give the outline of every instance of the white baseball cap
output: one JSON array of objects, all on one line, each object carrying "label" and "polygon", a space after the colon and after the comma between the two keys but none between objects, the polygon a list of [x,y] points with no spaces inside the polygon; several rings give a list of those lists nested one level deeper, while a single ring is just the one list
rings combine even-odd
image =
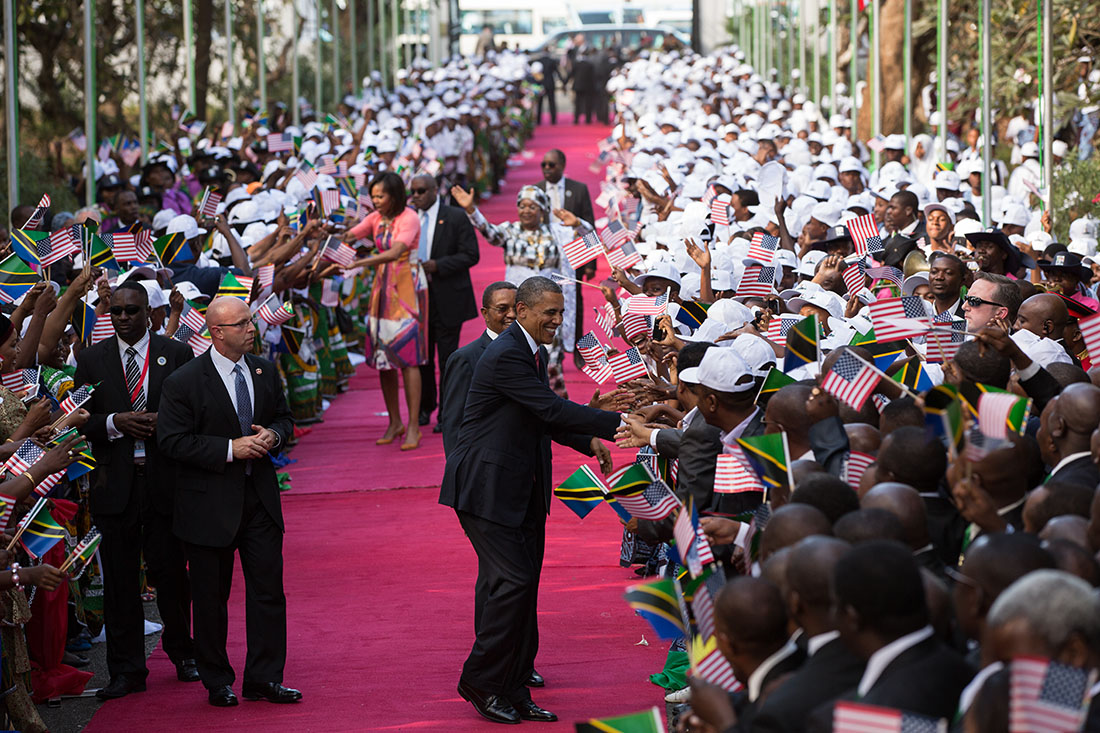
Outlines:
[{"label": "white baseball cap", "polygon": [[686,369],[679,373],[679,378],[684,381],[704,386],[725,393],[739,393],[751,390],[756,386],[752,374],[752,369],[742,356],[733,348],[710,348],[704,354],[699,366]]},{"label": "white baseball cap", "polygon": [[207,233],[207,230],[199,227],[195,218],[189,215],[182,214],[172,219],[167,228],[167,234],[180,233],[184,233],[186,239],[189,240]]}]

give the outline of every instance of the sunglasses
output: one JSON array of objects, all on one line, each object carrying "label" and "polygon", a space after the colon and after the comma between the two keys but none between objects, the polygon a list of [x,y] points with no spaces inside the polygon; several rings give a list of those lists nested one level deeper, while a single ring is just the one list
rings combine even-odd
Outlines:
[{"label": "sunglasses", "polygon": [[558,165],[554,162],[542,162],[541,165],[542,168],[554,168]]},{"label": "sunglasses", "polygon": [[113,316],[119,316],[125,313],[132,316],[137,314],[142,311],[142,306],[134,305],[128,305],[124,306],[113,306],[109,309],[109,313]]},{"label": "sunglasses", "polygon": [[410,191],[413,194],[418,195],[422,195],[428,192],[428,188],[411,188]]},{"label": "sunglasses", "polygon": [[1007,307],[995,302],[985,300],[976,296],[968,295],[963,298],[964,302],[974,308],[984,305],[989,305],[997,307]]}]

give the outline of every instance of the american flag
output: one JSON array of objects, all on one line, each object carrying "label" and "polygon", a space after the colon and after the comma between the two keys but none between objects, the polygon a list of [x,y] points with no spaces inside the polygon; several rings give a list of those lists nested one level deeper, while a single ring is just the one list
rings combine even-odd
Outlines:
[{"label": "american flag", "polygon": [[121,232],[113,234],[108,234],[100,235],[103,240],[111,249],[116,260],[121,262],[144,261],[145,257],[140,257],[136,244],[136,238],[135,234],[126,232]]},{"label": "american flag", "polygon": [[109,316],[102,316],[96,319],[91,334],[90,341],[92,345],[96,344],[115,335],[115,331],[112,320]]},{"label": "american flag", "polygon": [[965,341],[966,321],[962,319],[952,320],[950,331],[944,327],[936,327],[926,333],[926,361],[935,363],[945,362],[954,358],[960,347]]},{"label": "american flag", "polygon": [[1011,663],[1009,726],[1010,733],[1030,733],[1034,731],[1079,731],[1085,721],[1089,693],[1093,678],[1088,671],[1045,659],[1022,657],[1014,659]]},{"label": "american flag", "polygon": [[173,335],[173,339],[186,343],[191,347],[195,356],[203,354],[212,345],[212,341],[202,336],[200,332],[197,332],[185,323],[181,322],[177,330]]},{"label": "american flag", "polygon": [[625,311],[629,313],[634,313],[642,315],[661,315],[666,313],[669,296],[667,292],[659,296],[651,297],[639,294],[634,296],[627,300],[625,307]]},{"label": "american flag", "polygon": [[857,411],[861,409],[879,382],[880,374],[850,351],[844,351],[837,360],[822,381],[822,388],[839,399],[847,403]]},{"label": "american flag", "polygon": [[971,462],[978,462],[990,453],[1008,445],[1006,440],[989,437],[981,431],[980,427],[974,426],[967,430],[965,434],[965,446],[963,452],[964,457]]},{"label": "american flag", "polygon": [[727,452],[716,456],[716,469],[713,489],[715,493],[765,492],[765,488],[758,475],[753,469],[739,446],[734,445],[725,447]]},{"label": "american flag", "polygon": [[680,506],[679,501],[666,484],[659,478],[653,481],[642,491],[628,495],[615,494],[615,500],[635,518],[657,521],[664,519]]},{"label": "american flag", "polygon": [[623,312],[621,322],[624,338],[628,341],[632,341],[640,335],[646,335],[651,332],[652,327],[646,317],[635,313]]},{"label": "american flag", "polygon": [[718,195],[717,189],[713,184],[709,184],[702,198],[702,203],[708,207]]},{"label": "american flag", "polygon": [[368,192],[361,190],[357,196],[357,206],[358,204],[357,216],[360,218],[364,217],[373,210],[373,202]]},{"label": "american flag", "polygon": [[842,278],[849,294],[853,296],[863,290],[866,285],[866,269],[862,258],[854,262],[848,264],[842,273]]},{"label": "american flag", "polygon": [[288,321],[295,316],[291,303],[287,302],[282,302],[280,298],[272,293],[259,307],[256,312],[260,319],[269,325],[274,326],[278,326]]},{"label": "american flag", "polygon": [[833,729],[834,733],[945,733],[947,729],[947,720],[940,720],[896,709],[849,702],[837,702],[834,708]]},{"label": "american flag", "polygon": [[21,370],[8,373],[0,374],[0,385],[12,391],[18,391],[22,389],[23,385],[23,378]]},{"label": "american flag", "polygon": [[693,505],[689,499],[689,504],[681,510],[674,524],[673,532],[677,551],[683,564],[687,566],[692,576],[697,577],[701,574],[703,566],[714,562],[715,560],[709,544],[700,526]]},{"label": "american flag", "polygon": [[769,266],[773,264],[780,239],[762,232],[758,232],[753,235],[746,257],[763,265]]},{"label": "american flag", "polygon": [[1088,352],[1091,358],[1096,359],[1100,354],[1100,313],[1079,319],[1078,324]]},{"label": "american flag", "polygon": [[33,368],[25,368],[21,370],[22,377],[20,390],[24,390],[23,399],[26,400],[37,396],[39,384],[41,367],[35,367]]},{"label": "american flag", "polygon": [[1007,423],[1009,415],[1013,409],[1022,398],[1010,393],[993,393],[985,392],[980,395],[978,409],[978,417],[982,432],[991,438],[1007,438]]},{"label": "american flag", "polygon": [[624,351],[608,357],[608,362],[611,366],[614,379],[620,384],[634,379],[648,376],[648,371],[636,347],[631,347]]},{"label": "american flag", "polygon": [[900,288],[902,287],[904,276],[903,272],[897,268],[889,266],[881,266],[866,269],[866,274],[874,280],[885,280]]},{"label": "american flag", "polygon": [[805,317],[798,314],[781,314],[770,319],[768,326],[767,338],[777,344],[785,344],[786,339],[789,329]]},{"label": "american flag", "polygon": [[848,221],[846,225],[853,240],[856,253],[862,255],[883,251],[883,244],[873,214],[866,214]]},{"label": "american flag", "polygon": [[868,305],[877,340],[884,342],[925,335],[931,327],[931,320],[927,313],[922,299],[915,296],[903,296],[903,297],[877,300]]},{"label": "american flag", "polygon": [[587,363],[582,364],[581,370],[598,384],[602,384],[612,377],[612,368],[609,363],[603,362],[598,368],[594,368]]},{"label": "american flag", "polygon": [[564,245],[562,249],[570,266],[575,270],[580,268],[598,257],[603,251],[603,247],[599,237],[595,232],[588,232]]},{"label": "american flag", "polygon": [[710,216],[713,223],[717,225],[730,226],[730,197],[722,195],[713,199],[709,204]]},{"label": "american flag", "polygon": [[306,190],[310,190],[316,185],[317,179],[317,174],[310,163],[308,161],[304,161],[296,172],[295,176]]},{"label": "american flag", "polygon": [[94,385],[84,385],[79,388],[70,392],[68,396],[60,403],[60,407],[65,415],[69,415],[75,410],[79,408],[90,399],[95,388]]},{"label": "american flag", "polygon": [[610,220],[600,237],[604,244],[606,250],[610,251],[619,247],[630,241],[630,234],[628,229],[619,221],[615,220]]},{"label": "american flag", "polygon": [[42,266],[49,266],[69,256],[80,252],[80,241],[74,238],[71,228],[64,228],[51,233],[49,238],[50,252],[44,257],[39,256]]},{"label": "american flag", "polygon": [[858,490],[862,477],[869,467],[877,458],[873,455],[856,451],[850,451],[846,460],[843,473],[844,479],[854,490]]},{"label": "american flag", "polygon": [[274,271],[275,267],[274,264],[267,264],[255,268],[257,276],[261,284],[261,287],[270,287],[273,285]]},{"label": "american flag", "polygon": [[640,263],[642,258],[631,241],[626,241],[622,246],[607,250],[605,248],[605,256],[610,266],[626,270]]},{"label": "american flag", "polygon": [[715,627],[714,620],[714,601],[725,582],[724,572],[711,572],[695,591],[691,602],[693,614],[702,637],[707,639],[714,634]]},{"label": "american flag", "polygon": [[4,494],[0,494],[0,530],[6,529],[11,518],[14,507],[18,502],[18,499]]},{"label": "american flag", "polygon": [[293,136],[289,133],[271,133],[266,137],[267,142],[268,152],[275,153],[289,152],[293,150],[294,145]]},{"label": "american flag", "polygon": [[334,156],[330,154],[321,155],[317,168],[317,172],[320,174],[334,176],[337,172],[337,168],[335,164]]},{"label": "american flag", "polygon": [[605,303],[602,308],[593,308],[596,323],[609,338],[614,335],[615,316],[613,308],[609,303]]},{"label": "american flag", "polygon": [[705,657],[696,664],[694,674],[704,680],[717,685],[728,692],[735,692],[743,688],[737,680],[731,666],[716,645]]},{"label": "american flag", "polygon": [[211,187],[207,187],[204,191],[199,208],[200,214],[207,217],[213,217],[217,215],[217,209],[223,198],[222,194],[216,192]]},{"label": "american flag", "polygon": [[340,193],[338,189],[326,189],[319,191],[321,207],[323,212],[327,216],[333,214],[336,210],[340,208]]},{"label": "american flag", "polygon": [[188,326],[193,332],[201,334],[206,327],[205,317],[198,309],[185,305],[180,318],[180,324]]},{"label": "american flag", "polygon": [[774,292],[775,272],[775,266],[750,265],[745,268],[736,290],[738,296],[747,296],[766,297]]},{"label": "american flag", "polygon": [[19,475],[26,471],[44,455],[45,450],[29,439],[24,441],[16,451],[6,462],[2,469],[12,475]]},{"label": "american flag", "polygon": [[322,259],[328,260],[338,264],[345,269],[351,267],[356,258],[356,252],[351,246],[334,236],[330,236],[326,240],[323,248],[321,254]]},{"label": "american flag", "polygon": [[593,331],[589,331],[580,338],[576,343],[576,347],[580,352],[586,363],[595,370],[599,370],[604,364],[606,360],[606,352],[603,345]]},{"label": "american flag", "polygon": [[51,204],[51,200],[48,194],[43,194],[37,206],[32,213],[31,217],[23,225],[22,229],[36,229],[42,223],[45,212]]}]

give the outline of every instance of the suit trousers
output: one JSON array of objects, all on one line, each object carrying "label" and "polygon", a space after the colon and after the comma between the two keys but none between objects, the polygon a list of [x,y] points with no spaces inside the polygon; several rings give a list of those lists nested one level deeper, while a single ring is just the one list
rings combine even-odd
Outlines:
[{"label": "suit trousers", "polygon": [[95,514],[94,519],[102,537],[100,549],[104,588],[103,595],[107,663],[111,679],[123,675],[132,679],[144,679],[148,673],[145,650],[144,608],[141,600],[140,565],[144,555],[149,582],[156,588],[158,609],[163,623],[162,642],[165,652],[174,663],[195,657],[195,650],[191,635],[191,595],[183,543],[172,534],[172,519],[148,506],[145,466],[132,465],[119,470],[134,470],[130,501],[122,514]]},{"label": "suit trousers", "polygon": [[227,604],[230,595],[235,552],[239,552],[245,581],[247,654],[244,675],[245,685],[282,682],[286,655],[286,602],[283,587],[282,531],[264,507],[255,488],[252,477],[247,476],[241,522],[236,536],[229,547],[211,547],[187,543],[186,548],[192,578],[195,637],[198,670],[204,685],[209,689],[234,683],[235,675],[226,651],[228,619]]},{"label": "suit trousers", "polygon": [[524,683],[533,670],[539,642],[537,619],[538,589],[545,548],[545,531],[546,513],[543,499],[531,486],[531,503],[519,528],[508,527],[462,511],[456,511],[461,525],[478,556],[478,576],[475,588],[475,643],[463,667],[462,680],[486,693],[503,695],[515,704],[531,697]]},{"label": "suit trousers", "polygon": [[421,398],[420,409],[422,413],[429,414],[438,406],[438,391],[436,379],[436,364],[440,365],[438,385],[443,385],[447,360],[459,347],[462,325],[444,326],[436,319],[429,317],[428,361],[419,367],[421,375]]},{"label": "suit trousers", "polygon": [[537,115],[536,120],[537,124],[541,124],[542,120],[543,105],[545,101],[547,105],[551,124],[556,125],[557,114],[556,95],[556,89],[553,87],[544,87],[544,92],[538,97],[537,106]]}]

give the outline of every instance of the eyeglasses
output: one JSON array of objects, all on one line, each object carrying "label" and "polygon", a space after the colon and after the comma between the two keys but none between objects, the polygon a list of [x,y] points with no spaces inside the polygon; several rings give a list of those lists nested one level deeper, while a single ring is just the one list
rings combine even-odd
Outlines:
[{"label": "eyeglasses", "polygon": [[420,195],[427,193],[429,189],[425,188],[411,188],[410,190],[411,194]]},{"label": "eyeglasses", "polygon": [[542,168],[553,168],[557,167],[557,162],[544,161],[540,164]]},{"label": "eyeglasses", "polygon": [[245,327],[250,324],[255,325],[256,323],[255,318],[250,317],[234,323],[224,324],[220,324],[215,327],[230,328],[240,328]]},{"label": "eyeglasses", "polygon": [[1008,307],[995,302],[985,300],[976,296],[968,295],[963,298],[963,299],[966,304],[974,308],[984,305],[989,305],[997,307]]},{"label": "eyeglasses", "polygon": [[109,313],[113,316],[119,316],[125,313],[132,316],[137,314],[142,311],[142,306],[136,305],[128,305],[124,306],[113,306],[109,309]]}]

